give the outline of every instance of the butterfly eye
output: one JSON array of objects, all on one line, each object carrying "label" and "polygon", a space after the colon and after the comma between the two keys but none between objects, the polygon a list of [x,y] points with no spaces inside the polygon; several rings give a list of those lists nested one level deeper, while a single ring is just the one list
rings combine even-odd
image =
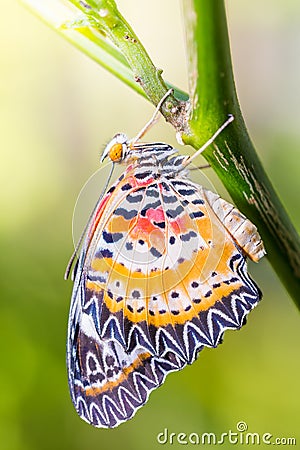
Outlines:
[{"label": "butterfly eye", "polygon": [[123,153],[123,145],[120,143],[115,143],[111,148],[108,153],[110,158],[113,162],[119,162],[121,159],[122,161]]}]

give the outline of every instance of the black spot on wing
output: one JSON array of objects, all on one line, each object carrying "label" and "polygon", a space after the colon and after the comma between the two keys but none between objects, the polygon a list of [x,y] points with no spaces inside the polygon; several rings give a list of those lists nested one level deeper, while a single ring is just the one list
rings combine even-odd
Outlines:
[{"label": "black spot on wing", "polygon": [[165,229],[165,222],[153,222],[155,226],[156,226],[162,229]]},{"label": "black spot on wing", "polygon": [[191,203],[195,205],[200,204],[204,204],[204,200],[200,199],[196,199],[191,202]]},{"label": "black spot on wing", "polygon": [[129,251],[133,249],[133,243],[131,242],[126,242],[125,246],[128,251],[129,249]]},{"label": "black spot on wing", "polygon": [[146,192],[146,196],[152,198],[158,198],[159,196],[159,192],[157,190],[153,189],[150,190],[149,188]]},{"label": "black spot on wing", "polygon": [[152,184],[150,188],[149,186],[146,191],[146,196],[148,197],[157,198],[159,197],[159,193],[157,184]]},{"label": "black spot on wing", "polygon": [[161,185],[165,191],[170,191],[170,188],[167,183],[163,182],[162,181]]},{"label": "black spot on wing", "polygon": [[168,209],[166,212],[167,217],[170,218],[175,218],[179,216],[184,210],[184,208],[180,205],[175,209]]},{"label": "black spot on wing", "polygon": [[142,194],[129,194],[126,196],[126,200],[130,203],[137,203],[141,202],[143,198]]},{"label": "black spot on wing", "polygon": [[137,299],[140,298],[141,294],[140,291],[136,290],[132,291],[132,294],[131,294],[133,298]]},{"label": "black spot on wing", "polygon": [[195,233],[192,229],[191,231],[185,234],[182,234],[180,237],[180,238],[183,242],[187,242],[194,237],[197,237],[196,231]]},{"label": "black spot on wing", "polygon": [[195,194],[195,190],[193,189],[178,189],[177,191],[180,195],[187,196],[193,195]]},{"label": "black spot on wing", "polygon": [[100,259],[103,258],[112,258],[113,256],[113,252],[112,252],[108,249],[101,249],[97,252],[96,253],[95,257]]},{"label": "black spot on wing", "polygon": [[197,212],[193,212],[189,214],[190,218],[193,219],[201,217],[205,216],[203,215],[205,214],[201,211],[195,211]]},{"label": "black spot on wing", "polygon": [[127,191],[126,190],[132,189],[132,185],[128,183],[127,183],[125,184],[121,187],[122,192],[123,191]]},{"label": "black spot on wing", "polygon": [[171,195],[167,196],[168,195],[162,195],[162,199],[164,203],[175,203],[177,201],[177,197],[175,195]]},{"label": "black spot on wing", "polygon": [[158,258],[162,256],[162,255],[155,247],[151,247],[150,252],[153,256]]},{"label": "black spot on wing", "polygon": [[138,211],[133,209],[129,211],[125,209],[120,207],[121,208],[117,208],[114,212],[114,215],[122,216],[123,217],[127,220],[129,220],[137,216],[137,212]]},{"label": "black spot on wing", "polygon": [[141,179],[143,179],[151,176],[152,174],[152,172],[150,171],[146,171],[141,173],[137,173],[133,176],[135,176],[135,178],[143,180]]},{"label": "black spot on wing", "polygon": [[186,182],[180,181],[174,181],[173,180],[172,185],[176,187],[178,186],[182,186],[186,187],[187,186]]},{"label": "black spot on wing", "polygon": [[107,232],[104,230],[102,234],[102,236],[105,242],[108,243],[118,242],[119,240],[123,238],[123,233],[111,233]]}]

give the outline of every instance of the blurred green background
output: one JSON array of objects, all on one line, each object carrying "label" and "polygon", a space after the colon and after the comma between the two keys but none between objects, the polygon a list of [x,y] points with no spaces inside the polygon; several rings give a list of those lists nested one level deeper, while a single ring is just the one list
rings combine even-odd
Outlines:
[{"label": "blurred green background", "polygon": [[[0,426],[0,448],[4,450],[85,449],[159,449],[156,437],[165,427],[171,432],[198,433],[236,431],[237,421],[246,421],[250,432],[271,433],[276,437],[296,437],[300,446],[299,363],[299,317],[298,312],[266,260],[251,268],[252,274],[263,290],[264,298],[261,304],[250,316],[247,326],[239,332],[227,332],[223,345],[214,350],[205,350],[194,365],[168,377],[163,387],[153,393],[148,404],[139,411],[134,419],[113,430],[97,430],[80,420],[74,410],[69,397],[65,364],[65,343],[71,284],[62,280],[65,267],[73,248],[71,226],[73,209],[80,189],[98,167],[101,147],[119,130],[133,136],[143,125],[154,109],[148,103],[61,38],[15,1],[1,0],[0,32],[1,42],[0,108],[1,146],[1,214],[0,233],[1,253]],[[300,4],[298,0],[284,2],[277,0],[244,2],[229,0],[227,6],[235,73],[240,102],[251,134],[268,173],[298,229],[300,224],[299,191],[299,154]],[[179,2],[172,0],[154,1],[118,0],[119,7],[142,40],[157,66],[163,68],[165,78],[187,90],[183,31]],[[173,130],[162,121],[150,134],[149,139],[161,140],[176,144]],[[219,193],[229,198],[210,169],[208,174]],[[170,448],[183,448],[175,442]]]}]

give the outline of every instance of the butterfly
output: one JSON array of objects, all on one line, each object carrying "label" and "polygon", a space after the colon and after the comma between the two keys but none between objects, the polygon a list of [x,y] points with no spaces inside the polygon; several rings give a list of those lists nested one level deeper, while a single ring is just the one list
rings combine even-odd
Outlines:
[{"label": "butterfly", "polygon": [[[69,316],[67,348],[68,380],[72,401],[80,417],[94,426],[112,428],[131,418],[147,400],[151,392],[162,384],[169,373],[177,371],[194,362],[203,347],[217,347],[226,329],[239,329],[244,323],[246,317],[261,298],[261,291],[248,274],[246,258],[258,261],[265,253],[263,243],[255,226],[231,204],[220,198],[217,194],[189,180],[188,166],[193,158],[179,155],[176,149],[165,143],[143,143],[140,139],[148,128],[148,123],[135,139],[130,140],[122,133],[117,134],[106,147],[102,159],[107,157],[115,164],[121,163],[126,166],[124,173],[100,198],[88,224],[83,245],[74,272],[74,283]],[[200,150],[206,148],[232,119],[231,117]],[[157,109],[156,114],[165,98],[164,96]],[[156,120],[153,115],[150,124]]]}]

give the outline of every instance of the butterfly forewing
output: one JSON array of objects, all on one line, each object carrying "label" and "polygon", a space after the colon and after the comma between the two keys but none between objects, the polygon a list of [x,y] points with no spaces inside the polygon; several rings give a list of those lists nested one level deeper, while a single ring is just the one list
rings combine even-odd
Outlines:
[{"label": "butterfly forewing", "polygon": [[[70,388],[73,402],[79,414],[83,419],[97,427],[113,427],[130,418],[146,402],[150,392],[162,384],[167,374],[193,362],[202,348],[217,346],[225,330],[241,328],[246,315],[259,301],[261,293],[247,272],[245,253],[257,255],[252,259],[261,257],[257,249],[261,242],[255,227],[231,205],[222,200],[216,195],[187,179],[185,175],[170,176],[170,159],[165,158],[167,175],[154,168],[153,159],[144,157],[144,164],[131,165],[103,198],[91,222],[80,260],[74,286],[69,322],[68,363]],[[244,234],[236,232],[242,225],[250,236],[247,242]],[[168,152],[173,155],[174,149],[167,146]]]}]

